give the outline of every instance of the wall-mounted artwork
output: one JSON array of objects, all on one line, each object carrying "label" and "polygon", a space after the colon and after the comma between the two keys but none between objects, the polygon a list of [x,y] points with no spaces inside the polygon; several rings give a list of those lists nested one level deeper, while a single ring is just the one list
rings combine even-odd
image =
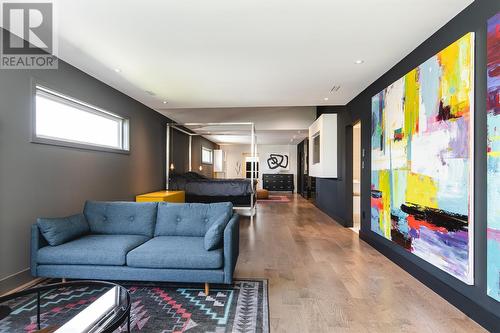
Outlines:
[{"label": "wall-mounted artwork", "polygon": [[238,160],[235,164],[234,169],[234,171],[237,177],[241,177],[242,165],[243,164],[239,161]]},{"label": "wall-mounted artwork", "polygon": [[473,283],[473,206],[472,151],[473,130],[474,34],[470,32],[416,68],[372,98],[372,125],[371,230],[400,245],[410,252],[463,281],[469,284]]},{"label": "wall-mounted artwork", "polygon": [[488,208],[487,245],[487,289],[488,295],[500,302],[500,194],[500,12],[488,21],[487,54],[487,121],[488,125],[487,168],[487,186],[488,190],[487,203]]},{"label": "wall-mounted artwork", "polygon": [[281,171],[282,170],[289,170],[289,154],[287,153],[271,153],[266,155],[266,163],[269,170]]}]

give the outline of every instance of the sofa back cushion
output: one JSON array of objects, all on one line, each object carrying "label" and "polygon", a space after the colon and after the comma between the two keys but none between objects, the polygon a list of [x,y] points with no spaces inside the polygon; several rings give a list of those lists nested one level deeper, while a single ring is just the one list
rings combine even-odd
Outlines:
[{"label": "sofa back cushion", "polygon": [[185,236],[204,237],[211,225],[222,218],[226,224],[232,215],[232,204],[228,202],[220,203],[205,204],[199,203],[158,203],[158,213],[155,232],[154,236]]},{"label": "sofa back cushion", "polygon": [[152,237],[154,232],[157,209],[157,203],[149,202],[142,203],[130,202],[105,202],[87,201],[84,208],[84,213],[89,225],[91,233],[96,234],[112,234],[135,235],[142,235]]},{"label": "sofa back cushion", "polygon": [[89,233],[89,226],[83,214],[78,214],[61,218],[37,218],[37,224],[43,236],[51,246],[57,246],[85,235]]}]

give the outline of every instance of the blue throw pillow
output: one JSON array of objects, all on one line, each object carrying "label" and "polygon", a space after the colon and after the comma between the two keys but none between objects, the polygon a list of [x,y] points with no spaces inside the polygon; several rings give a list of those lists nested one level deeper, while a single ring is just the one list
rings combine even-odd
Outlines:
[{"label": "blue throw pillow", "polygon": [[79,214],[61,218],[37,218],[37,224],[43,236],[51,246],[56,246],[77,238],[89,233],[89,226],[83,214]]},{"label": "blue throw pillow", "polygon": [[224,216],[212,223],[212,224],[205,234],[204,239],[204,246],[206,250],[213,250],[219,248],[223,238],[224,230],[226,226],[227,222]]}]

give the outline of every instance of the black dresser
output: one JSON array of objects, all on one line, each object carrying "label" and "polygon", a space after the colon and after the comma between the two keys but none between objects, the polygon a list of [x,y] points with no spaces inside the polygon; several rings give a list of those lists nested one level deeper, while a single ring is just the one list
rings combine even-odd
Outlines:
[{"label": "black dresser", "polygon": [[293,192],[294,190],[293,174],[262,174],[263,182],[263,188],[270,191],[289,191]]}]

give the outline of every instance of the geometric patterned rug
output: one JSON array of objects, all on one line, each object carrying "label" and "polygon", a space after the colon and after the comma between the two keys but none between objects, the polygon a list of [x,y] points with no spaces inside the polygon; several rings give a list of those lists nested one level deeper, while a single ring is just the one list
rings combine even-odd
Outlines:
[{"label": "geometric patterned rug", "polygon": [[[122,282],[117,282],[129,290],[131,298],[131,332],[159,332],[164,333],[193,332],[208,332],[269,333],[269,316],[267,280],[255,280],[249,281],[235,280],[233,285],[211,285],[209,296],[205,296],[202,284],[189,285],[185,284]],[[42,329],[45,323],[49,322],[53,325],[58,319],[63,322],[65,318],[73,317],[82,308],[105,292],[101,287],[73,288],[67,291],[59,290],[51,295],[43,296],[51,298],[49,302],[45,302],[41,310]],[[36,332],[36,309],[33,305],[33,299],[17,299],[16,304],[8,304],[13,310],[10,316],[0,321],[0,333],[15,332]],[[126,325],[115,332],[126,332]]]}]

